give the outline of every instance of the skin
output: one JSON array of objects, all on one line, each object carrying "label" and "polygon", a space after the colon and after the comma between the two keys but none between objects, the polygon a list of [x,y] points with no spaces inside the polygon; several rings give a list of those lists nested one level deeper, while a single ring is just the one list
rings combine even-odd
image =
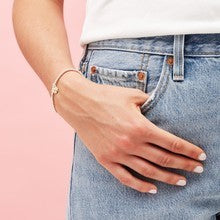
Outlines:
[{"label": "skin", "polygon": [[[116,178],[123,184],[141,192],[147,192],[158,189],[155,185],[137,178],[130,174],[122,165],[130,167],[144,176],[164,182],[168,184],[176,185],[178,180],[187,180],[184,176],[168,171],[165,167],[180,169],[192,172],[196,166],[203,166],[198,157],[201,153],[205,153],[201,148],[156,126],[143,115],[140,110],[140,106],[148,99],[149,95],[138,89],[99,84],[90,81],[83,76],[75,72],[68,72],[61,77],[57,84],[59,89],[59,93],[55,95],[54,100],[57,112],[77,133],[86,146],[91,152],[99,163],[104,167]],[[15,35],[19,46],[24,56],[45,86],[50,95],[50,92],[52,83],[61,72],[68,68],[74,67],[71,57],[63,17],[63,0],[15,0],[13,6],[13,11],[12,16]]]}]

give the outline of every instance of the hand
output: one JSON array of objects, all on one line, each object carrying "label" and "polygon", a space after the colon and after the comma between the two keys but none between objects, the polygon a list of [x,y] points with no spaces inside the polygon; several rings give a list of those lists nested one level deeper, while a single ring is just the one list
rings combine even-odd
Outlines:
[{"label": "hand", "polygon": [[[154,184],[147,182],[135,177],[121,165],[126,165],[142,175],[156,180],[175,185],[177,184],[184,185],[185,177],[161,168],[152,164],[152,162],[162,167],[167,167],[185,170],[191,172],[202,169],[202,164],[197,161],[199,157],[204,151],[197,146],[158,127],[148,120],[144,115],[140,113],[140,107],[147,99],[150,96],[138,89],[128,88],[110,85],[98,84],[80,76],[71,77],[67,75],[60,83],[60,92],[55,101],[59,114],[74,128],[81,139],[95,157],[98,162],[123,184],[141,192],[147,192],[154,193],[157,188]],[[200,166],[200,168],[195,167]]]}]

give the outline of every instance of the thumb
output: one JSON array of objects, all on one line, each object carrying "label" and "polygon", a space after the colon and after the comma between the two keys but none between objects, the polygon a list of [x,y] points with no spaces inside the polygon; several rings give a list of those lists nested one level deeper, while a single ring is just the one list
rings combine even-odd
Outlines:
[{"label": "thumb", "polygon": [[142,106],[148,99],[150,96],[151,95],[140,90],[139,89],[135,95],[135,99],[134,103],[138,106]]}]

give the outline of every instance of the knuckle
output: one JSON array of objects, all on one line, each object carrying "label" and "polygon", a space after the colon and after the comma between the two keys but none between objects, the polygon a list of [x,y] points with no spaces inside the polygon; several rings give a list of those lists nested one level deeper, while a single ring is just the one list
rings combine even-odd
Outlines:
[{"label": "knuckle", "polygon": [[152,129],[148,128],[147,130],[146,128],[146,131],[144,135],[147,140],[151,140],[153,136],[153,132],[154,133]]},{"label": "knuckle", "polygon": [[184,160],[181,164],[181,169],[188,170],[192,167],[190,162],[188,160]]},{"label": "knuckle", "polygon": [[143,122],[136,121],[132,123],[129,130],[131,135],[133,136],[142,135],[146,132],[146,127],[143,123]]},{"label": "knuckle", "polygon": [[171,151],[179,153],[180,152],[181,152],[183,144],[181,139],[176,139],[178,140],[175,140],[172,142],[170,148],[171,146]]},{"label": "knuckle", "polygon": [[176,184],[176,178],[172,175],[167,175],[165,178],[165,182],[171,184]]},{"label": "knuckle", "polygon": [[116,158],[119,153],[119,151],[117,147],[110,147],[112,148],[108,149],[108,153],[109,157],[113,157],[114,158],[115,156]]},{"label": "knuckle", "polygon": [[189,161],[187,160],[188,161],[183,161],[182,165],[182,169],[189,171],[192,171],[193,170],[195,166],[194,162]]},{"label": "knuckle", "polygon": [[164,167],[168,167],[173,163],[173,159],[167,155],[163,155],[159,157],[158,160],[158,164]]},{"label": "knuckle", "polygon": [[107,155],[105,154],[100,154],[96,156],[96,159],[99,163],[104,164],[106,163],[107,159]]},{"label": "knuckle", "polygon": [[123,151],[127,151],[125,150],[132,148],[133,144],[132,146],[132,139],[127,135],[123,136],[121,136],[117,139],[116,144],[118,147],[119,148],[123,150]]},{"label": "knuckle", "polygon": [[129,177],[122,175],[118,177],[118,180],[124,185],[130,185],[131,183],[131,181]]},{"label": "knuckle", "polygon": [[153,177],[155,174],[154,170],[151,168],[146,167],[142,167],[141,170],[142,174],[145,176],[149,177]]}]

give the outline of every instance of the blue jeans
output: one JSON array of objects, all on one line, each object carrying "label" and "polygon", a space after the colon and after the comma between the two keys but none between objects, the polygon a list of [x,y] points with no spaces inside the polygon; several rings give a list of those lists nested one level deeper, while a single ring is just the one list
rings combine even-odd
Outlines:
[{"label": "blue jeans", "polygon": [[68,220],[148,220],[210,220],[215,219],[220,209],[220,130],[219,122],[220,118],[219,112],[220,108],[220,34],[190,34],[186,35],[169,35],[149,37],[114,39],[109,39],[90,43],[86,47],[79,64],[79,68],[87,79],[100,84],[109,84],[124,87],[137,88],[151,95],[141,107],[142,114],[149,120],[159,127],[168,131],[202,148],[207,155],[207,159],[203,162],[205,172],[198,174],[182,170],[167,168],[170,172],[175,172],[186,177],[187,185],[182,187],[168,184],[142,176],[131,169],[127,168],[133,175],[156,185],[158,189],[157,194],[142,193],[122,184],[109,172],[101,165],[97,161],[75,132],[74,137],[74,152],[68,202]]}]

